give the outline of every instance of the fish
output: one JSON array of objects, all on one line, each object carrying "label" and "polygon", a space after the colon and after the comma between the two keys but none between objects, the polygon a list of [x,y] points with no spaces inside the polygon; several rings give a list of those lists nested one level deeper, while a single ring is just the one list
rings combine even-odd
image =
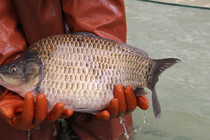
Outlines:
[{"label": "fish", "polygon": [[48,108],[52,109],[54,105],[58,102],[64,103],[65,107],[77,112],[86,112],[88,113],[101,111],[107,107],[111,99],[114,98],[113,92],[115,86],[120,84],[126,87],[131,86],[135,92],[145,87],[152,91],[152,101],[153,111],[156,118],[160,118],[161,112],[160,104],[156,93],[155,86],[158,80],[158,76],[166,69],[182,60],[176,58],[154,59],[150,58],[146,52],[142,50],[126,44],[97,36],[91,33],[83,32],[78,33],[53,35],[44,38],[30,45],[23,55],[7,65],[0,66],[0,85],[10,90],[15,92],[24,97],[27,92],[32,92],[35,96],[40,93],[44,93],[46,96],[48,104]]}]

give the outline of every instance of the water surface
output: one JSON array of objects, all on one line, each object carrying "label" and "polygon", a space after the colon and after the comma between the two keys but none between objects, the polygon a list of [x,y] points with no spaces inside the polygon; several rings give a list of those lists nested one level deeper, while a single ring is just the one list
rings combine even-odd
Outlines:
[{"label": "water surface", "polygon": [[[135,137],[136,140],[206,140],[210,139],[210,60],[210,10],[164,5],[152,3],[133,0],[126,0],[125,3],[126,6],[128,34],[127,39],[127,43],[145,50],[151,58],[160,58],[175,57],[180,58],[182,62],[164,72],[159,78],[160,79],[156,87],[158,96],[162,107],[162,115],[159,120],[155,120],[151,106],[149,110],[146,111],[136,110],[133,114],[134,125],[136,129],[137,133]],[[148,97],[150,100],[151,105],[151,91]]]}]

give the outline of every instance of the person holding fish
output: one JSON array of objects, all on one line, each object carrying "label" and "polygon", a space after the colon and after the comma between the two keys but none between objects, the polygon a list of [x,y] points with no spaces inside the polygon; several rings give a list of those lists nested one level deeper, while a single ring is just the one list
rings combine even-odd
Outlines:
[{"label": "person holding fish", "polygon": [[[8,63],[14,60],[23,54],[27,47],[29,45],[46,36],[66,33],[65,28],[70,28],[70,32],[90,32],[102,37],[125,43],[126,41],[126,24],[124,4],[123,0],[94,0],[90,1],[80,0],[61,0],[63,1],[51,0],[42,1],[40,0],[25,0],[19,1],[1,0],[0,15],[1,16],[0,23],[0,42],[1,46],[0,51],[0,64],[3,65]],[[129,133],[132,134],[132,120],[130,112],[131,112],[138,106],[142,109],[146,110],[148,108],[149,104],[148,100],[144,94],[146,94],[143,89],[140,91],[142,96],[135,97],[134,92],[131,87],[124,87],[121,85],[116,85],[113,92],[115,98],[111,100],[106,110],[100,111],[95,115],[90,114],[73,112],[73,110],[64,108],[64,103],[58,102],[51,111],[47,109],[47,100],[44,93],[38,94],[35,100],[32,92],[27,92],[24,98],[15,93],[1,87],[0,92],[0,139],[28,139],[29,132],[25,130],[31,129],[30,134],[30,138],[35,139],[55,139],[59,137],[60,132],[58,119],[66,119],[71,130],[70,135],[75,135],[74,139],[98,139],[102,138],[107,139],[125,138],[124,133],[124,129],[120,122],[119,116],[124,116],[126,127]],[[53,135],[56,131],[58,135]],[[12,69],[12,71],[16,71],[16,69]]]}]

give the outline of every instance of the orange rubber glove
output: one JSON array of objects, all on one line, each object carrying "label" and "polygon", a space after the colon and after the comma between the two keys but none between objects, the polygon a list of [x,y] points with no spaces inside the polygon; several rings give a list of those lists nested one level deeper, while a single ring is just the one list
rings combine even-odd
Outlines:
[{"label": "orange rubber glove", "polygon": [[137,101],[137,103],[138,107],[142,109],[143,110],[147,110],[149,107],[149,101],[145,95],[140,96],[136,97]]},{"label": "orange rubber glove", "polygon": [[[106,18],[107,22],[111,27],[115,25],[117,29],[113,30],[110,30],[108,25],[105,26],[105,20],[94,20],[90,18],[90,20],[85,18],[91,15],[91,14],[96,12],[95,6],[91,4],[92,2],[74,1],[69,1],[63,0],[61,6],[59,2],[55,0],[47,1],[43,3],[39,0],[35,1],[38,3],[33,3],[33,1],[24,0],[20,2],[18,1],[14,2],[15,6],[26,36],[29,43],[30,44],[37,40],[49,35],[56,34],[65,33],[60,6],[61,8],[62,6],[65,16],[65,18],[70,26],[71,31],[76,32],[85,31],[94,33],[100,36],[112,39],[123,42],[126,36],[126,23],[124,15],[123,9],[119,9],[123,11],[120,13],[117,9],[115,14],[118,15],[123,14],[122,16],[109,18],[114,15],[113,13],[109,12],[105,13],[110,15],[108,16],[104,16],[100,17],[100,13],[98,18],[102,19]],[[133,93],[129,91],[124,97],[124,90],[116,92],[115,96],[119,96],[117,98],[111,101],[109,105],[109,109],[98,113],[96,118],[106,120],[111,116],[111,118],[118,117],[116,116],[122,115],[127,112],[134,110],[137,105],[132,104],[137,101]],[[120,7],[120,5],[124,8],[123,2],[117,3],[114,1],[109,1],[117,7]],[[117,109],[116,102],[119,102],[118,107],[124,105],[124,111],[121,110],[116,112]],[[88,8],[85,12],[79,12],[76,8],[82,8],[86,9],[90,6],[94,6],[92,8]],[[53,6],[54,12],[51,11],[51,9],[45,8],[48,4]],[[106,4],[100,8],[107,10]],[[95,0],[94,3],[97,3],[102,4],[98,0]],[[106,30],[106,32],[102,32],[101,29]],[[25,12],[25,9],[27,9],[28,12]],[[127,104],[129,109],[126,109]],[[30,11],[28,8],[30,4]],[[44,14],[37,14],[41,12]],[[44,9],[40,9],[41,6]],[[118,115],[112,115],[116,113]],[[126,102],[128,98],[128,103]],[[44,15],[48,15],[47,17]],[[121,31],[119,34],[119,30]]]},{"label": "orange rubber glove", "polygon": [[137,96],[136,98],[133,90],[131,87],[127,87],[124,89],[122,85],[116,85],[114,91],[114,96],[115,98],[111,100],[108,106],[107,110],[102,111],[97,113],[96,118],[102,120],[107,120],[111,118],[115,118],[121,115],[126,114],[127,114],[133,111],[137,106],[138,104],[138,107],[144,110],[148,109],[149,105],[149,102],[147,98],[144,94],[148,94],[142,89],[141,93],[142,91],[142,96]]},{"label": "orange rubber glove", "polygon": [[[47,103],[45,95],[41,94],[38,95],[36,100],[38,101],[34,105],[34,99],[32,93],[27,93],[25,99],[16,94],[9,92],[7,95],[7,90],[5,90],[4,94],[0,93],[1,98],[0,103],[0,113],[2,117],[10,124],[16,128],[24,129],[32,128],[37,126],[45,120],[54,121],[61,117],[61,118],[65,118],[72,115],[72,110],[67,110],[63,109],[63,103],[57,103],[52,111],[46,111],[47,107],[46,103]],[[0,64],[5,64],[10,62],[18,56],[23,53],[27,46],[27,42],[22,30],[20,30],[19,25],[20,23],[18,19],[22,17],[17,17],[17,13],[15,10],[13,2],[9,0],[1,0],[0,13],[0,43],[1,44],[0,51],[1,60],[0,58]],[[33,34],[30,32],[29,36],[32,38],[36,35],[41,38],[40,32],[37,28],[38,34]],[[48,22],[53,23],[57,26],[57,24],[60,20],[62,24],[63,22],[61,19],[57,22],[53,22],[49,19]],[[60,1],[54,1],[56,6]],[[33,24],[38,24],[39,20]],[[44,21],[45,27],[48,26]],[[57,35],[57,33],[54,29],[49,31],[55,31]],[[58,4],[59,10],[60,8]],[[55,15],[52,16],[56,17]],[[30,25],[29,26],[33,29]]]},{"label": "orange rubber glove", "polygon": [[[62,0],[62,4],[64,13],[66,20],[70,26],[71,32],[90,32],[102,37],[107,38],[121,42],[125,43],[126,37],[126,21],[125,17],[124,4],[123,0],[113,1],[115,0],[108,0],[105,2],[101,2],[97,0],[89,1],[85,2],[81,0],[74,1],[70,0]],[[149,106],[146,96],[140,96],[136,98],[134,94],[133,90],[128,87],[124,90],[122,86],[116,85],[114,93],[114,98],[110,101],[108,109],[97,113],[96,118],[102,120],[107,120],[110,118],[114,118],[127,113],[132,112],[136,108],[137,104],[140,106]],[[113,7],[114,11],[109,7]],[[143,98],[140,101],[139,98]],[[147,105],[141,105],[145,103]]]},{"label": "orange rubber glove", "polygon": [[[63,0],[61,5],[59,1],[55,0],[47,0],[44,2],[40,0],[32,1],[25,0],[21,1],[14,1],[14,8],[11,8],[12,3],[8,0],[4,0],[4,3],[7,3],[6,10],[3,6],[3,14],[8,13],[7,15],[1,17],[1,21],[6,21],[2,25],[1,29],[1,33],[0,43],[6,42],[6,45],[3,45],[6,51],[1,51],[1,47],[0,52],[5,59],[13,55],[22,51],[26,48],[26,41],[30,44],[45,36],[54,34],[65,33],[63,23],[63,19],[61,7],[62,7],[65,15],[65,17],[71,28],[71,31],[75,32],[82,31],[88,31],[96,34],[103,37],[113,39],[118,41],[125,42],[126,36],[126,25],[124,9],[124,5],[122,1],[118,2],[112,0],[102,3],[99,1],[89,2],[79,1],[69,1]],[[113,99],[118,101],[111,101],[109,107],[108,111],[111,117],[121,115],[124,113],[118,113],[121,111],[116,111],[122,104],[126,104],[126,108],[130,103],[125,103],[127,100],[126,95],[125,100]],[[32,111],[35,115],[37,110],[25,109],[29,111],[24,111],[24,103],[31,98],[25,98],[22,108],[23,113],[27,116],[26,114],[30,115]],[[109,123],[110,124],[107,128],[109,131],[111,125],[119,121],[111,119]],[[129,114],[127,122],[129,122],[128,126],[132,125],[130,118],[131,118]],[[9,33],[5,33],[5,31],[2,31],[2,27],[6,27],[5,30],[9,29]],[[90,127],[95,129],[99,125],[90,124]],[[22,114],[22,113],[14,113],[14,117],[18,116]],[[20,22],[22,27],[23,31],[18,29]],[[97,10],[97,5],[101,5],[105,5]],[[23,114],[20,118],[24,118],[24,119],[15,119],[18,120],[25,120],[24,116]],[[6,35],[6,37],[1,41],[2,35]],[[44,106],[39,108],[45,110],[47,106]],[[101,118],[106,118],[107,115],[104,117],[102,112]],[[49,119],[55,115],[49,115],[48,119]],[[114,10],[110,9],[110,5],[112,5]],[[20,36],[14,36],[15,33]],[[130,111],[126,109],[125,113]],[[61,111],[52,111],[56,113]],[[119,103],[117,108],[116,102]],[[20,41],[24,42],[21,45]],[[127,92],[122,91],[123,94]],[[82,7],[86,5],[86,8]],[[132,100],[136,100],[133,97]],[[34,107],[36,109],[36,103]],[[96,16],[93,14],[97,13]],[[21,33],[24,32],[24,35]],[[32,119],[35,120],[35,117]],[[15,13],[14,9],[16,9]],[[1,60],[2,62],[5,60]],[[133,108],[133,106],[129,108]],[[62,110],[62,106],[60,109]],[[138,99],[137,102],[138,105]]]},{"label": "orange rubber glove", "polygon": [[[16,94],[5,90],[3,94],[1,95],[0,100],[0,115],[11,125],[16,128],[22,129],[25,130],[39,126],[42,122],[46,120],[50,121],[54,121],[58,119],[59,118],[65,118],[63,119],[70,117],[73,113],[74,112],[70,109],[64,109],[64,104],[62,103],[57,103],[52,110],[47,112],[47,103],[46,96],[43,94],[38,94],[36,98],[36,103],[34,106],[34,98],[32,93],[28,92],[25,96],[24,101],[23,98]],[[114,90],[115,98],[111,100],[107,109],[98,113],[96,116],[97,119],[104,120],[108,120],[109,118],[113,118],[117,117],[122,114],[131,112],[135,109],[137,105],[143,109],[147,109],[149,105],[146,96],[140,96],[136,99],[133,91],[131,87],[127,87],[124,92],[124,88],[120,85],[117,85]]]},{"label": "orange rubber glove", "polygon": [[60,118],[67,118],[73,114],[73,111],[69,109],[64,109],[64,104],[62,103],[57,103],[51,111],[47,111],[47,103],[46,96],[43,94],[38,94],[36,98],[36,102],[34,105],[34,97],[33,95],[30,91],[26,94],[24,99],[15,93],[9,92],[6,89],[2,95],[1,94],[0,101],[0,115],[12,126],[19,129],[25,130],[39,126],[40,124],[46,120],[50,121],[54,121]]}]

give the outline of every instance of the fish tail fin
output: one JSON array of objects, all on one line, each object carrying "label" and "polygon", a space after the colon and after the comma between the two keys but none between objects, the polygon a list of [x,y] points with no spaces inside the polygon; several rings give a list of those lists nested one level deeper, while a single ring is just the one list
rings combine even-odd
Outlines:
[{"label": "fish tail fin", "polygon": [[169,58],[165,59],[162,59],[154,60],[154,64],[153,64],[149,80],[148,81],[148,87],[152,92],[152,102],[153,110],[154,114],[157,119],[160,118],[161,113],[161,109],[160,104],[158,100],[157,94],[156,93],[155,86],[158,80],[158,76],[166,69],[179,62],[181,62],[181,60],[174,58]]}]

